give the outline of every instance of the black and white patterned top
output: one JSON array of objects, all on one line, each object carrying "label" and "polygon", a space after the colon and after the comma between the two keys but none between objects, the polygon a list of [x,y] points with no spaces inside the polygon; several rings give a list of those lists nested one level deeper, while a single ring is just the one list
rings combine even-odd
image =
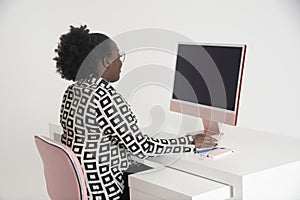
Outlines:
[{"label": "black and white patterned top", "polygon": [[191,136],[187,136],[171,139],[164,139],[152,138],[142,133],[137,125],[137,121],[131,110],[129,105],[119,93],[105,80],[91,75],[89,78],[78,81],[68,87],[64,94],[60,115],[60,122],[63,129],[63,133],[61,141],[72,149],[77,156],[81,164],[83,169],[88,192],[90,199],[118,199],[123,190],[124,186],[122,176],[122,171],[128,168],[130,154],[143,159],[153,156],[172,153],[190,152],[195,147],[191,144],[193,140]]}]

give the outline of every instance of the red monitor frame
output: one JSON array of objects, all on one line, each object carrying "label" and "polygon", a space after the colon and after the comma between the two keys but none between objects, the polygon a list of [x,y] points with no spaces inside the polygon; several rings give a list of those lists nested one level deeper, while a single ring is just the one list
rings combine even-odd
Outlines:
[{"label": "red monitor frame", "polygon": [[[218,123],[226,124],[236,126],[238,117],[239,105],[241,89],[242,84],[242,80],[244,69],[245,58],[247,46],[246,44],[213,44],[211,43],[207,44],[203,44],[195,43],[198,45],[221,46],[238,47],[242,47],[242,51],[241,58],[239,75],[237,91],[236,99],[235,104],[235,108],[233,111],[225,109],[218,108],[210,106],[203,105],[176,99],[171,99],[170,110],[176,112],[185,114],[197,117],[202,118],[203,123],[204,127],[204,133],[220,134],[219,126]],[[188,44],[186,43],[178,43],[178,48],[180,44]]]}]

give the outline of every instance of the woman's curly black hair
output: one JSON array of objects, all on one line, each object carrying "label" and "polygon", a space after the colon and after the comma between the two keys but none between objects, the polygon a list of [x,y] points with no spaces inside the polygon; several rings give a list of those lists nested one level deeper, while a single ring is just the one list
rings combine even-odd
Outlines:
[{"label": "woman's curly black hair", "polygon": [[83,78],[87,78],[85,77],[92,73],[97,73],[97,67],[95,63],[91,67],[91,61],[88,69],[84,69],[85,73],[78,73],[79,69],[86,58],[89,54],[97,45],[106,40],[110,38],[104,34],[96,33],[89,33],[89,30],[86,25],[81,26],[77,28],[71,25],[69,33],[63,34],[60,38],[60,42],[55,52],[59,55],[53,58],[56,62],[56,71],[60,74],[62,78],[75,81],[76,79]]}]

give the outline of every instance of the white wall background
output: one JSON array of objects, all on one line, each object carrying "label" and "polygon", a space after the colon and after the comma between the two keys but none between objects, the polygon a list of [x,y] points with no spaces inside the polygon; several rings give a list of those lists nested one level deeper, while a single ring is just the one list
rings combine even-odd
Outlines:
[{"label": "white wall background", "polygon": [[[76,25],[87,24],[92,31],[103,32],[113,36],[139,28],[154,27],[172,30],[187,36],[195,41],[204,42],[219,42],[242,43],[248,44],[248,48],[241,99],[238,126],[262,130],[279,134],[300,137],[300,132],[298,128],[300,108],[299,80],[300,54],[300,0],[235,1],[233,0],[213,1],[196,0],[192,1],[167,0],[163,1],[91,1],[32,1],[0,0],[0,44],[1,66],[0,81],[1,89],[0,108],[1,134],[0,157],[0,199],[47,199],[41,164],[33,139],[34,134],[48,135],[48,122],[58,123],[59,106],[64,89],[69,83],[61,79],[55,72],[54,62],[52,60],[59,36],[67,31],[70,24]],[[136,59],[128,57],[124,67],[124,74],[131,66],[139,66],[143,61],[136,53]],[[146,123],[149,116],[138,111],[139,102],[136,98],[131,101],[141,123]],[[174,60],[167,61],[162,58],[161,62],[166,62],[172,66]]]}]

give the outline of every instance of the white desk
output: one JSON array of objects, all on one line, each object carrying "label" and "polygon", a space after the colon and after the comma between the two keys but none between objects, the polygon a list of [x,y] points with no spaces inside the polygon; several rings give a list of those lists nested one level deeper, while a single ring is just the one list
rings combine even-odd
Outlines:
[{"label": "white desk", "polygon": [[[176,191],[182,190],[184,192],[190,190],[190,186],[195,190],[193,200],[197,195],[201,197],[198,188],[194,188],[194,181],[198,184],[205,183],[203,187],[210,190],[213,194],[219,195],[218,186],[210,187],[214,183],[223,183],[225,187],[229,185],[232,189],[231,199],[244,200],[272,199],[289,200],[300,199],[300,139],[281,136],[256,131],[252,130],[233,127],[225,127],[223,131],[224,135],[221,139],[221,145],[226,147],[235,149],[236,152],[228,156],[216,160],[200,159],[195,155],[191,153],[168,156],[162,156],[150,160],[168,166],[168,168],[159,172],[133,175],[129,179],[132,189],[132,197],[136,195],[140,197],[141,193],[145,192],[150,196],[146,199],[159,199],[159,188],[172,188]],[[186,182],[177,188],[175,185],[181,183],[181,180],[175,181],[172,176],[180,178]],[[230,197],[222,198],[215,199],[226,199]],[[169,199],[164,197],[161,199]],[[198,199],[205,199],[204,197]],[[186,173],[186,176],[182,175]]]},{"label": "white desk", "polygon": [[[157,163],[155,169],[149,170],[135,174],[129,176],[129,183],[131,198],[131,200],[197,200],[211,200],[226,199],[231,197],[231,188],[230,186],[219,183],[202,178],[177,170],[172,169],[161,165],[162,166],[157,167]],[[144,163],[153,167],[153,163],[146,162]]]}]

